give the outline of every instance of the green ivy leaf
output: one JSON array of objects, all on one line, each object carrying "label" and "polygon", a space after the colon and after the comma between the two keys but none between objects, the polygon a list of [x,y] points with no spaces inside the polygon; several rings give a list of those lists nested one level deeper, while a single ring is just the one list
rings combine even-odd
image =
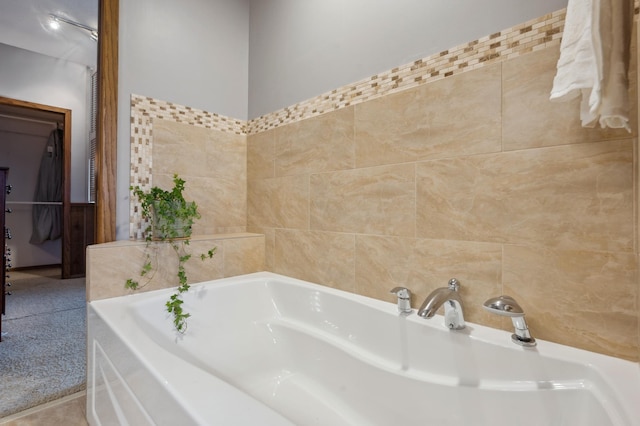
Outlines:
[{"label": "green ivy leaf", "polygon": [[139,283],[136,281],[132,279],[127,279],[126,283],[125,284],[125,288],[133,290],[135,290],[139,287]]},{"label": "green ivy leaf", "polygon": [[[166,309],[173,317],[173,322],[176,330],[182,333],[187,329],[187,319],[191,314],[183,312],[181,295],[189,290],[188,278],[184,264],[191,258],[191,254],[185,252],[185,247],[190,245],[189,237],[195,220],[202,218],[194,201],[188,202],[183,197],[186,181],[174,173],[173,180],[173,189],[165,190],[155,186],[144,192],[140,186],[131,186],[130,189],[140,202],[142,216],[152,221],[155,214],[160,220],[155,220],[155,225],[160,235],[159,241],[168,241],[178,256],[178,267],[177,278],[179,284],[175,293],[170,296],[166,303]],[[147,259],[141,270],[141,276],[146,276],[154,269],[147,253]],[[139,282],[129,278],[124,287],[135,290],[140,288]],[[213,257],[218,248],[215,247],[200,255],[201,260]],[[153,238],[152,232],[146,232],[147,249]],[[179,240],[177,239],[182,236],[181,231],[188,238]],[[147,277],[148,282],[152,279]]]}]

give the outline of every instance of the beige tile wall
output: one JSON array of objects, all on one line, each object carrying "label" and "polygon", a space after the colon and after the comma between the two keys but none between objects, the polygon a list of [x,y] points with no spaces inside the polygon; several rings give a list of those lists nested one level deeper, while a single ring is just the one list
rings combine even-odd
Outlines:
[{"label": "beige tile wall", "polygon": [[[139,185],[145,189],[153,185],[168,189],[172,187],[172,180],[175,173],[185,180],[185,199],[196,201],[201,217],[193,226],[193,237],[187,251],[197,256],[215,246],[218,250],[213,259],[202,262],[194,257],[186,266],[190,283],[266,270],[264,235],[245,234],[247,211],[247,165],[246,136],[237,130],[238,121],[188,108],[134,96],[134,112],[132,131],[132,185]],[[123,286],[128,278],[144,283],[145,279],[140,278],[140,271],[145,262],[145,251],[151,253],[154,272],[142,291],[176,286],[177,262],[172,248],[166,243],[151,243],[148,249],[140,232],[147,226],[140,216],[139,204],[134,196],[131,201],[131,231],[132,240],[90,246],[87,251],[87,265],[88,301],[132,293]]]},{"label": "beige tile wall", "polygon": [[[393,302],[389,288],[407,285],[415,294],[413,305],[417,308],[429,292],[456,276],[460,280],[468,321],[510,329],[510,322],[485,313],[481,302],[504,292],[517,298],[523,306],[536,337],[633,360],[639,359],[637,258],[635,254],[634,145],[637,135],[636,105],[634,101],[633,135],[621,130],[582,129],[578,123],[576,103],[551,104],[548,98],[560,49],[557,45],[300,121],[247,136],[248,173],[248,230],[266,235],[266,268],[277,272]],[[632,72],[632,99],[637,100],[635,63]]]},{"label": "beige tile wall", "polygon": [[173,174],[176,173],[186,180],[185,191],[185,198],[196,201],[202,217],[194,224],[193,231],[195,235],[237,232],[243,232],[246,228],[246,163],[246,136],[162,119],[153,119],[153,184],[168,189],[172,187]]},{"label": "beige tile wall", "polygon": [[[389,301],[388,289],[399,284],[413,288],[416,306],[432,289],[444,285],[452,275],[460,278],[469,320],[510,330],[510,321],[489,315],[479,307],[486,298],[505,292],[517,297],[525,308],[535,336],[633,360],[640,359],[639,296],[637,242],[637,112],[632,115],[633,134],[580,128],[577,101],[557,104],[548,101],[564,23],[565,9],[353,83],[248,122],[132,94],[132,184],[150,185],[154,175],[166,180],[174,170],[177,145],[158,157],[154,139],[165,132],[169,145],[183,134],[198,141],[201,130],[182,129],[180,124],[214,131],[226,144],[228,135],[248,136],[246,156],[246,207],[249,229],[265,235],[264,268]],[[216,198],[209,210],[221,209],[203,225],[206,229],[239,230],[235,221],[242,206],[228,177],[241,172],[236,165],[226,169],[223,158],[214,158],[221,171],[191,189],[200,203]],[[636,58],[631,72],[633,110],[637,111]],[[140,220],[132,201],[132,234]],[[191,157],[181,170],[194,168],[200,158]],[[230,158],[238,159],[240,154],[231,142]],[[233,261],[242,266],[245,256],[240,253]],[[213,182],[221,185],[221,191],[209,191]]]},{"label": "beige tile wall", "polygon": [[[189,107],[137,95],[131,95],[131,154],[130,185],[147,190],[155,185],[165,188],[171,188],[173,174],[177,173],[186,180],[186,196],[200,205],[203,216],[194,229],[195,234],[212,233],[243,232],[246,224],[246,147],[245,122]],[[142,238],[141,233],[149,224],[142,218],[139,201],[130,193],[130,238]]]},{"label": "beige tile wall", "polygon": [[[149,246],[143,241],[133,241],[125,240],[89,246],[87,250],[87,301],[121,296],[133,293],[133,291],[125,289],[125,283],[130,278],[139,282],[141,287],[139,291],[148,291],[177,286],[177,269],[178,265],[175,253],[167,242],[152,242]],[[192,257],[185,265],[190,284],[220,278],[240,275],[265,270],[265,239],[263,235],[240,233],[236,234],[202,235],[194,236],[186,249],[186,253],[191,253]],[[153,267],[152,273],[145,278],[140,277],[140,271],[146,260],[146,253],[149,253]],[[217,250],[213,258],[202,261],[199,256],[215,246]]]}]

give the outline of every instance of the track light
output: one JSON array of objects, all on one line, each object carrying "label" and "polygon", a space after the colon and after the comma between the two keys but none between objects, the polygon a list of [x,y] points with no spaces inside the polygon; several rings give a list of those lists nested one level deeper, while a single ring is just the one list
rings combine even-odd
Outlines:
[{"label": "track light", "polygon": [[55,18],[51,18],[49,22],[49,27],[54,30],[58,30],[60,27],[60,22]]},{"label": "track light", "polygon": [[56,30],[60,28],[60,22],[62,22],[76,27],[84,30],[88,32],[89,36],[92,40],[97,41],[98,39],[98,34],[97,29],[85,25],[55,14],[49,14],[51,19],[49,25],[51,28]]}]

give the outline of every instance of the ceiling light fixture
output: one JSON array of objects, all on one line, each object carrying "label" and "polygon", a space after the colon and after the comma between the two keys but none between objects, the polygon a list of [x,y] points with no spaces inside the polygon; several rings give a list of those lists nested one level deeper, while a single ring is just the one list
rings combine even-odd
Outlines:
[{"label": "ceiling light fixture", "polygon": [[58,20],[55,18],[51,18],[49,22],[49,27],[54,30],[58,30],[60,28],[60,24]]},{"label": "ceiling light fixture", "polygon": [[88,26],[55,14],[49,14],[51,20],[49,24],[52,29],[59,29],[61,22],[71,25],[89,32],[89,35],[92,40],[97,41],[98,39],[98,34],[97,29]]}]

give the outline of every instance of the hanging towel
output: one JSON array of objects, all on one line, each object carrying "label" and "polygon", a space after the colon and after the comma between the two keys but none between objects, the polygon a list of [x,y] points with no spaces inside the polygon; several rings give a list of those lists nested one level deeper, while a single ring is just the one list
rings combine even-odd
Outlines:
[{"label": "hanging towel", "polygon": [[560,55],[550,97],[551,101],[566,101],[581,95],[580,117],[583,127],[594,127],[597,122],[601,127],[624,128],[631,132],[628,124],[629,116],[628,84],[627,73],[629,62],[629,49],[633,12],[633,0],[569,0],[567,8],[564,31],[560,49]]},{"label": "hanging towel", "polygon": [[[49,137],[42,156],[34,198],[34,202],[62,202],[63,153],[62,148],[63,139],[62,130],[57,129],[52,131]],[[41,244],[48,240],[54,240],[60,238],[62,233],[62,207],[58,205],[44,205],[34,204],[32,211],[32,234],[29,243],[36,244]]]}]

